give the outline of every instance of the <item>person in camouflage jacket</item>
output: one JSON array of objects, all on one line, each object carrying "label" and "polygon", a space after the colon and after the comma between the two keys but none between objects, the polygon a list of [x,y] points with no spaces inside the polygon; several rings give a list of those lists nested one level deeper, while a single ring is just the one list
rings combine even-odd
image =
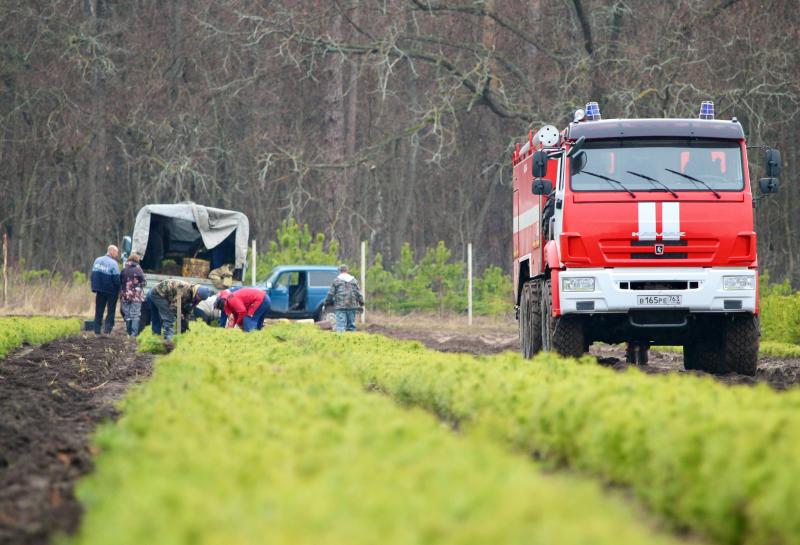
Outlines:
[{"label": "person in camouflage jacket", "polygon": [[177,302],[179,295],[181,300],[182,313],[187,316],[198,303],[210,296],[211,291],[206,287],[176,279],[170,279],[159,282],[152,290],[150,296],[152,304],[159,315],[165,340],[173,340],[175,324],[177,318]]},{"label": "person in camouflage jacket", "polygon": [[364,300],[357,281],[348,271],[348,266],[343,264],[339,268],[340,273],[333,282],[329,289],[325,302],[325,306],[333,306],[336,318],[335,330],[338,332],[351,331],[356,331],[355,320],[356,311],[364,306]]}]

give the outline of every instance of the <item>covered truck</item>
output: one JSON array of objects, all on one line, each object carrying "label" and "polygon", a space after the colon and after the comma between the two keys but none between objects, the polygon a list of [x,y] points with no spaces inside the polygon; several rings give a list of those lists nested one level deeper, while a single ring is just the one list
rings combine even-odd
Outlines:
[{"label": "covered truck", "polygon": [[141,257],[141,265],[146,275],[148,288],[167,278],[181,277],[190,282],[221,288],[240,283],[246,273],[249,232],[248,216],[240,212],[209,207],[188,202],[177,204],[149,204],[140,209],[137,215],[132,235],[123,241],[123,253],[137,252]]}]

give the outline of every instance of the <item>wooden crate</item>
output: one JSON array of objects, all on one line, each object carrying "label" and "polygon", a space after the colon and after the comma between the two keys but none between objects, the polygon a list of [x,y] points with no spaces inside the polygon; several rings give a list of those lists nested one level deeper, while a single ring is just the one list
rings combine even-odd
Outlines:
[{"label": "wooden crate", "polygon": [[210,265],[209,261],[195,258],[184,258],[182,268],[182,276],[187,277],[207,278],[210,269]]}]

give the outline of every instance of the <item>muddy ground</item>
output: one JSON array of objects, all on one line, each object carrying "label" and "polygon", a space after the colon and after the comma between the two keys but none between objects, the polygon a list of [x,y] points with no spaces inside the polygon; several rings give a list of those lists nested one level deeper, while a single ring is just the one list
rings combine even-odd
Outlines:
[{"label": "muddy ground", "polygon": [[101,337],[84,334],[54,341],[38,347],[22,347],[0,361],[0,544],[46,544],[57,534],[74,532],[82,510],[72,492],[77,479],[91,470],[93,453],[89,444],[90,434],[100,422],[117,417],[114,405],[130,385],[150,375],[152,367],[151,356],[135,353],[135,343],[120,335]]},{"label": "muddy ground", "polygon": [[[430,327],[414,327],[408,323],[396,328],[384,322],[377,324],[367,324],[363,330],[400,339],[418,341],[430,348],[438,351],[468,353],[475,355],[494,354],[509,350],[517,351],[519,347],[517,332],[509,327],[505,330],[488,331],[479,329],[471,331],[465,328],[441,329]],[[781,358],[769,356],[762,356],[759,362],[756,377],[732,374],[716,377],[720,381],[727,384],[753,384],[761,382],[767,383],[777,389],[785,389],[800,383],[800,358]],[[647,373],[664,373],[668,372],[687,373],[683,367],[682,353],[651,350],[648,364],[640,368]],[[623,370],[629,366],[625,362],[625,350],[623,345],[608,346],[597,343],[591,347],[590,353],[598,358],[600,364]],[[706,374],[698,371],[688,372],[700,375]]]}]

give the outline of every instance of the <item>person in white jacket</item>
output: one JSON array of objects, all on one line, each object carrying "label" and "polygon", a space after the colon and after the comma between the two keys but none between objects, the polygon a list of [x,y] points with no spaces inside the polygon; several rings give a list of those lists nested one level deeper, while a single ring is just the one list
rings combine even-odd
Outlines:
[{"label": "person in white jacket", "polygon": [[203,321],[210,325],[216,325],[215,323],[220,319],[221,311],[214,307],[218,297],[218,295],[213,295],[197,304],[194,310],[194,317]]}]

